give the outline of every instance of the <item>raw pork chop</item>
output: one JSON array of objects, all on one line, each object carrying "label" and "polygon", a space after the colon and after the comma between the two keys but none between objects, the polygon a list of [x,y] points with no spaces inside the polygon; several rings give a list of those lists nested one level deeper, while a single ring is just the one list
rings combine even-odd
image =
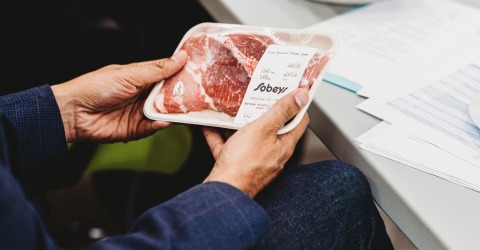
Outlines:
[{"label": "raw pork chop", "polygon": [[[155,100],[155,107],[161,113],[184,113],[209,109],[225,113],[233,117],[238,111],[253,73],[259,60],[269,45],[281,43],[272,36],[255,33],[213,34],[200,33],[187,39],[180,49],[186,51],[189,56],[189,60],[181,71],[164,82],[163,86]],[[299,87],[309,88],[327,61],[329,57],[316,54],[309,63],[300,83]]]}]

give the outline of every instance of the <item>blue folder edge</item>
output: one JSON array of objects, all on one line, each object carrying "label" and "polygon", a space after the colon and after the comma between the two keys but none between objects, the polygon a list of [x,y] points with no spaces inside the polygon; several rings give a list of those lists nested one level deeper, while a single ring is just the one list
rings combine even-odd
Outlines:
[{"label": "blue folder edge", "polygon": [[324,81],[329,83],[343,88],[353,92],[355,93],[363,87],[357,83],[354,82],[347,79],[331,73],[326,72],[323,78]]}]

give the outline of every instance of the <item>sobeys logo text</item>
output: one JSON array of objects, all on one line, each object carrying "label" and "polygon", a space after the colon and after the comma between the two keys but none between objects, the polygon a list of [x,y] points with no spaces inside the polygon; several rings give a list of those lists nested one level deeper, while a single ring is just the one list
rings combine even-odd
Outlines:
[{"label": "sobeys logo text", "polygon": [[264,83],[260,83],[254,90],[254,91],[269,92],[274,92],[272,93],[280,94],[284,92],[289,88],[287,87],[274,87],[270,86],[270,84],[265,85]]}]

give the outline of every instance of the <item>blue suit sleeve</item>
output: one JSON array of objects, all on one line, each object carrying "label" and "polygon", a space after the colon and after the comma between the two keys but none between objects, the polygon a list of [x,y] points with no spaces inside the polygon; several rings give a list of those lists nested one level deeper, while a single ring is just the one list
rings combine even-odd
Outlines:
[{"label": "blue suit sleeve", "polygon": [[7,168],[3,164],[0,168],[0,249],[58,249],[55,243],[50,236],[43,219],[34,205],[27,199],[18,183]]},{"label": "blue suit sleeve", "polygon": [[45,192],[65,185],[63,176],[68,173],[67,163],[68,149],[66,141],[65,133],[59,109],[54,96],[49,85],[42,85],[42,86],[0,97],[0,116],[6,119],[11,126],[16,137],[16,148],[14,150],[18,156],[18,160],[16,166],[11,166],[18,180],[27,191],[41,194]]},{"label": "blue suit sleeve", "polygon": [[198,185],[166,202],[147,211],[137,220],[130,232],[125,235],[102,240],[91,246],[90,250],[107,249],[228,249],[249,249],[266,233],[270,225],[266,212],[252,199],[234,187],[223,183],[212,182]]},{"label": "blue suit sleeve", "polygon": [[[68,152],[61,116],[50,86],[45,85],[18,93],[0,97],[0,117],[15,133],[15,152],[19,157],[18,161],[0,162],[0,246],[28,248],[27,244],[47,249],[55,249],[56,247],[48,232],[42,219],[33,205],[23,192],[17,181],[18,180],[29,190],[44,192],[59,185],[62,174],[68,172],[67,158]],[[239,190],[227,184],[210,182],[198,185],[166,202],[152,208],[143,214],[127,234],[106,239],[92,245],[90,249],[163,249],[168,248],[195,249],[247,249],[254,245],[268,230],[269,221],[265,211],[252,199]],[[17,162],[18,167],[12,167],[11,162]]]}]

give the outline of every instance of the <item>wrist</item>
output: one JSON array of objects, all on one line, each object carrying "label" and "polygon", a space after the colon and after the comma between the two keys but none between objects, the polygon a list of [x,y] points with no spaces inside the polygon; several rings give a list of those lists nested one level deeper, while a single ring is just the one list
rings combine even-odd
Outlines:
[{"label": "wrist", "polygon": [[252,198],[256,196],[256,195],[259,191],[254,185],[250,185],[239,180],[240,179],[227,177],[213,176],[209,175],[203,182],[205,183],[210,182],[219,182],[227,184],[234,187],[239,190],[243,192],[247,195]]},{"label": "wrist", "polygon": [[55,97],[57,104],[59,108],[66,136],[67,142],[74,142],[76,137],[75,126],[75,118],[76,102],[72,95],[73,92],[68,89],[68,85],[65,83],[59,84],[51,86],[52,91]]}]

